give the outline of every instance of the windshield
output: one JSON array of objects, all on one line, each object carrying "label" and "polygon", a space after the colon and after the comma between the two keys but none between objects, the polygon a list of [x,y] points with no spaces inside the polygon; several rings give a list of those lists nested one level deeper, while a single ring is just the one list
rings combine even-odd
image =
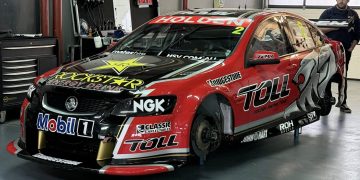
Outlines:
[{"label": "windshield", "polygon": [[236,46],[245,29],[244,27],[225,26],[184,24],[147,24],[128,36],[125,40],[118,45],[113,52],[114,53],[149,55],[180,58],[217,60],[219,59],[223,59],[230,55]]}]

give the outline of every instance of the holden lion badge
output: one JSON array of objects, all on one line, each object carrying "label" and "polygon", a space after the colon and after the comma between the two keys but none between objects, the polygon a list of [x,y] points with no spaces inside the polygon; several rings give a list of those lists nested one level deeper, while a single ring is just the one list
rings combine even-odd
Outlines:
[{"label": "holden lion badge", "polygon": [[67,98],[65,102],[65,106],[68,111],[73,111],[77,108],[78,104],[78,99],[76,97],[72,96],[71,96]]}]

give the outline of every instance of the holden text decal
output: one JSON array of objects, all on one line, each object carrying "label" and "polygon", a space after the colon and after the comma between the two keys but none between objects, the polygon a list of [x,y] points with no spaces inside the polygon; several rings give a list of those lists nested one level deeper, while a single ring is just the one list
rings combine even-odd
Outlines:
[{"label": "holden text decal", "polygon": [[149,22],[149,24],[174,24],[178,23],[183,24],[201,24],[214,25],[233,26],[237,26],[246,27],[251,23],[251,19],[244,19],[225,17],[215,17],[195,16],[161,16]]}]

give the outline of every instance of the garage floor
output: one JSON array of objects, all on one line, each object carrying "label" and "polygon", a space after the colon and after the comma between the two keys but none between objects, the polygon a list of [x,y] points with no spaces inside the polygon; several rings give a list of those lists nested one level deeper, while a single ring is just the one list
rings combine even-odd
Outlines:
[{"label": "garage floor", "polygon": [[[194,165],[188,165],[171,173],[138,178],[128,178],[132,179],[223,179],[244,179],[248,180],[257,179],[274,179],[278,180],[282,179],[303,180],[337,180],[341,179],[348,180],[360,180],[360,130],[360,94],[358,91],[360,88],[360,81],[349,81],[349,98],[348,103],[354,112],[351,114],[340,113],[339,109],[335,107],[328,117],[322,117],[320,121],[314,123],[303,128],[302,134],[298,145],[293,145],[293,133],[289,133],[258,142],[239,145],[234,145],[220,150],[214,155],[208,159],[204,166]],[[19,112],[14,112],[12,118],[4,124],[0,125],[0,179],[48,179],[91,179],[95,178],[102,179],[114,179],[117,177],[109,177],[88,175],[84,173],[76,173],[55,169],[17,158],[10,155],[6,152],[6,144],[11,140],[18,137],[18,132],[19,126],[16,117]]]}]

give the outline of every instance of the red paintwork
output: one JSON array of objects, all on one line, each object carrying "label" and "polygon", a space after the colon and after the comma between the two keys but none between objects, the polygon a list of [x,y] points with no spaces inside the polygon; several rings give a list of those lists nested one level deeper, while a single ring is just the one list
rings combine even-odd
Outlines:
[{"label": "red paintwork", "polygon": [[134,166],[128,165],[130,166],[111,166],[104,168],[103,169],[103,174],[110,175],[132,176],[146,175],[163,173],[166,172],[172,171],[173,170],[169,170],[167,167],[159,165],[144,165]]},{"label": "red paintwork", "polygon": [[11,141],[7,146],[7,150],[10,154],[15,155],[17,150],[15,146],[14,145],[14,141]]}]

